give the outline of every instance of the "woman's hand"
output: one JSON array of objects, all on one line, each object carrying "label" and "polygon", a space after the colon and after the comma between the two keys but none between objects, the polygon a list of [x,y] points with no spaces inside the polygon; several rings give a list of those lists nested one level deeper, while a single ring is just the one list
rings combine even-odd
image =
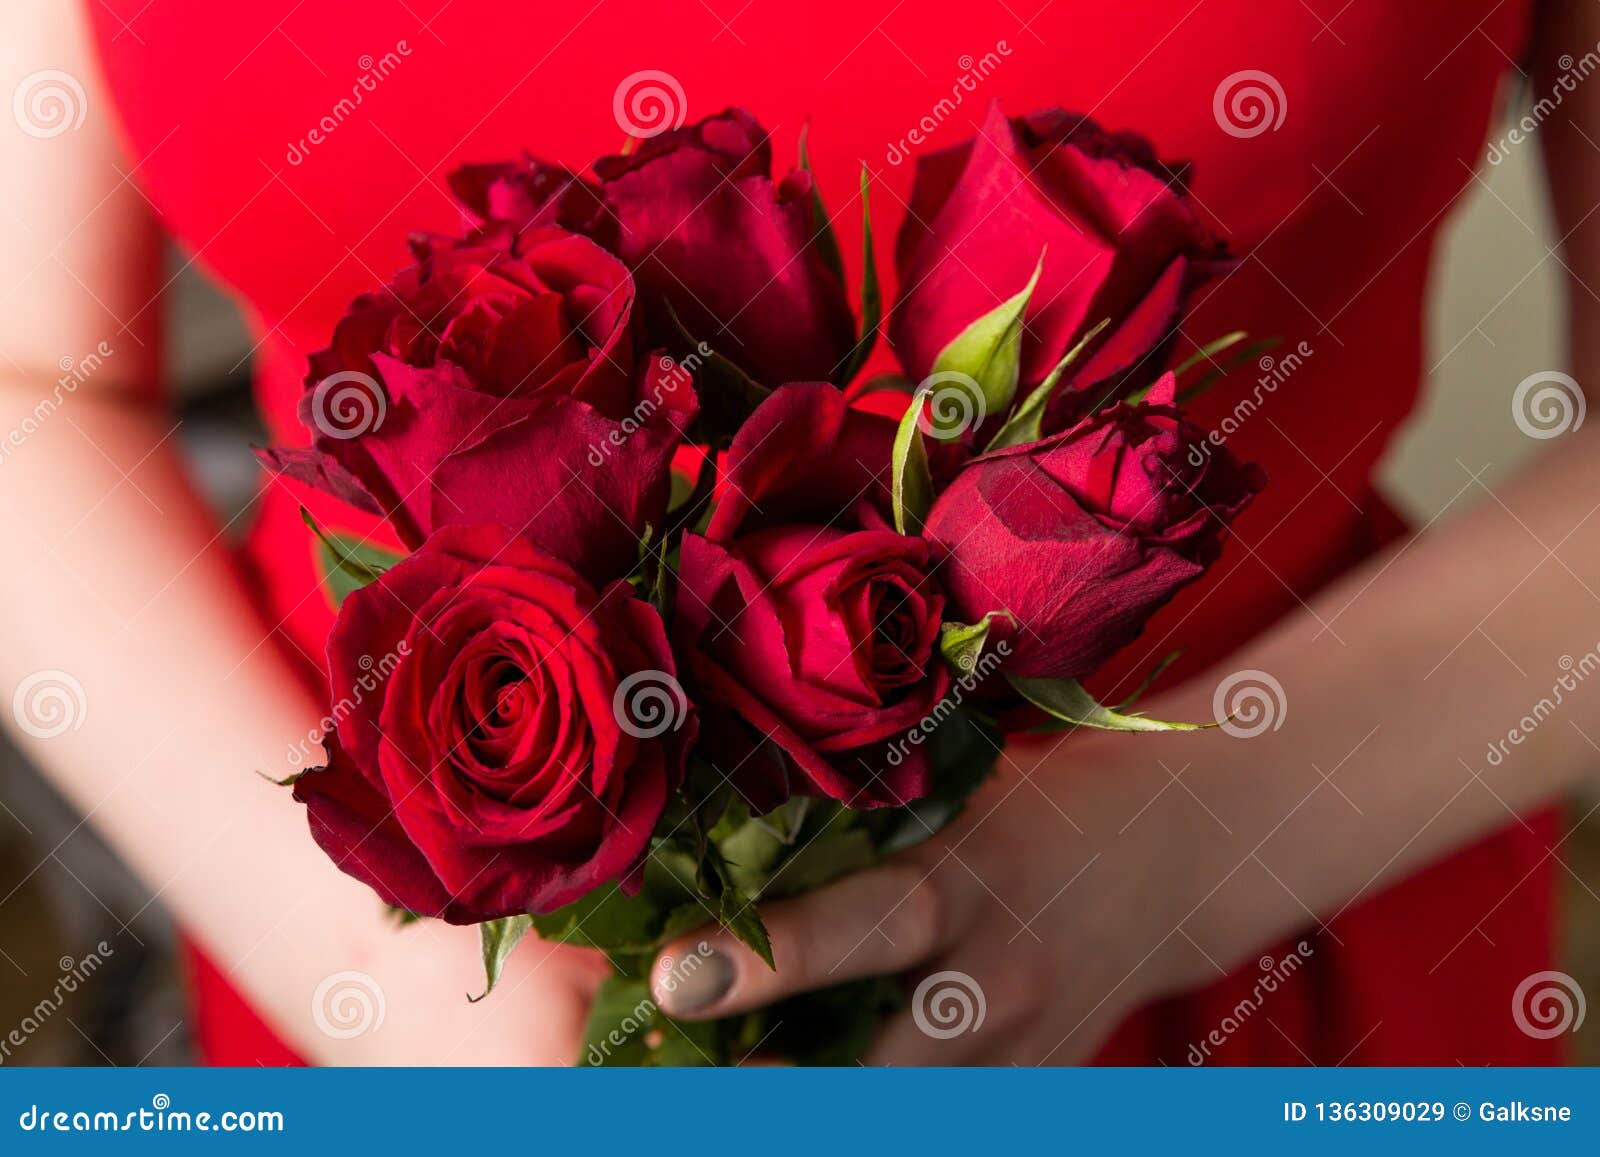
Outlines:
[{"label": "woman's hand", "polygon": [[476,930],[424,920],[401,928],[388,921],[375,935],[364,934],[366,950],[323,959],[329,976],[309,994],[297,1023],[279,1025],[315,1063],[338,1065],[445,1065],[486,1066],[569,1065],[579,1056],[583,1025],[596,988],[610,969],[599,953],[528,939],[509,959],[494,991],[478,1003],[468,1000],[484,990],[484,973]]},{"label": "woman's hand", "polygon": [[[708,1019],[768,1005],[781,998],[867,976],[908,973],[908,985],[942,972],[961,974],[936,978],[884,1026],[867,1059],[883,1065],[1069,1063],[1086,1061],[1123,1016],[1149,1000],[1214,975],[1216,970],[1176,929],[1201,896],[1190,897],[1183,864],[1208,838],[1161,788],[1171,783],[1158,761],[1186,756],[1173,750],[1146,752],[1135,767],[1125,766],[1126,736],[1108,736],[1062,744],[1060,738],[1012,743],[999,770],[950,829],[878,868],[853,875],[814,893],[762,907],[778,968],[774,972],[727,933],[696,933],[663,949],[652,982],[664,1011],[685,1019]],[[692,973],[672,965],[692,955],[701,959]]]}]

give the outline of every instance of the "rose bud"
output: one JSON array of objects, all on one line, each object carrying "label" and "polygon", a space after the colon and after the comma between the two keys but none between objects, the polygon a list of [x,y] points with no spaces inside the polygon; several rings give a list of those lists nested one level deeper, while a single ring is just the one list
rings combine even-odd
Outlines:
[{"label": "rose bud", "polygon": [[777,390],[759,405],[736,434],[727,456],[724,483],[707,532],[714,541],[774,523],[830,522],[863,501],[874,508],[886,524],[892,520],[890,469],[897,423],[885,416],[852,407],[839,389],[825,383],[792,383]]},{"label": "rose bud", "polygon": [[262,460],[276,470],[390,519],[403,543],[413,548],[437,527],[490,521],[508,525],[597,582],[627,572],[646,526],[661,524],[670,487],[670,457],[697,409],[690,375],[654,356],[635,364],[631,328],[634,283],[621,263],[585,238],[552,229],[512,236],[503,229],[497,240],[485,235],[470,243],[430,242],[421,261],[380,292],[360,297],[336,328],[331,347],[314,355],[300,414],[315,439],[312,448],[265,451]]},{"label": "rose bud", "polygon": [[[448,361],[465,371],[478,391],[503,397],[528,397],[540,393],[577,396],[616,418],[626,411],[634,357],[630,327],[635,287],[625,266],[587,239],[555,228],[513,234],[508,230],[489,231],[464,241],[429,242],[420,262],[398,273],[383,290],[359,296],[335,328],[330,348],[310,355],[309,389],[342,370],[373,374],[372,355],[379,352],[418,369]],[[314,403],[308,394],[301,408]]]},{"label": "rose bud", "polygon": [[[840,390],[825,383],[791,383],[770,394],[743,424],[730,449],[724,485],[707,534],[716,540],[730,527],[741,527],[746,533],[759,526],[788,522],[829,522],[863,501],[875,510],[885,525],[892,524],[891,466],[897,419],[852,406]],[[934,441],[925,448],[936,484],[952,477],[966,456],[958,443]]]},{"label": "rose bud", "polygon": [[798,169],[774,184],[770,141],[766,132],[747,111],[733,109],[690,126],[649,138],[632,155],[607,157],[595,164],[613,236],[594,234],[634,270],[651,345],[675,347],[683,337],[667,310],[669,305],[693,339],[706,341],[760,382],[773,387],[787,382],[836,380],[843,374],[855,344],[855,324],[841,279],[829,269],[814,241],[820,224],[812,219],[810,176]]},{"label": "rose bud", "polygon": [[896,263],[903,292],[890,317],[889,337],[910,376],[926,379],[942,350],[970,324],[1025,287],[1043,257],[1042,273],[1024,313],[1018,396],[1042,381],[1085,332],[1107,318],[1112,323],[1079,358],[1054,393],[1045,431],[1054,432],[1096,404],[1149,384],[1164,369],[1165,351],[1191,289],[1219,266],[1224,249],[1200,220],[1183,184],[1183,170],[1163,167],[1147,140],[1128,133],[1107,133],[1089,119],[1056,109],[1008,120],[995,104],[975,141],[918,159],[910,210],[897,240]]},{"label": "rose bud", "polygon": [[[931,553],[925,540],[898,535],[883,514],[894,423],[848,408],[840,391],[826,384],[788,385],[764,402],[737,435],[728,453],[725,492],[703,536],[685,535],[674,632],[686,673],[706,707],[742,718],[750,743],[770,741],[790,762],[792,786],[858,807],[902,804],[927,793],[930,767],[925,746],[890,754],[889,747],[927,717],[949,688],[949,676],[937,650],[945,595],[929,573]],[[739,783],[749,799],[769,798],[757,788]],[[754,755],[734,767],[763,767]]]},{"label": "rose bud", "polygon": [[1239,464],[1225,448],[1208,446],[1205,432],[1185,420],[1174,404],[1175,378],[1167,373],[1141,405],[1118,403],[1059,435],[974,458],[934,502],[924,532],[944,553],[939,572],[959,621],[976,622],[988,611],[1009,611],[1018,624],[1006,672],[1024,677],[1079,678],[1092,674],[1111,654],[1137,637],[1151,615],[1215,561],[1227,526],[1265,484],[1259,467]]},{"label": "rose bud", "polygon": [[599,593],[568,567],[498,527],[482,526],[444,529],[380,578],[348,595],[328,641],[328,662],[338,730],[326,739],[330,763],[295,780],[295,797],[306,805],[313,837],[343,871],[372,886],[391,905],[458,924],[554,910],[613,880],[629,886],[670,793],[680,784],[697,722],[679,685],[662,622],[622,581]]},{"label": "rose bud", "polygon": [[502,223],[518,231],[557,225],[577,233],[592,234],[603,212],[598,189],[588,180],[566,168],[526,154],[518,161],[465,165],[447,175],[450,189],[478,226]]}]

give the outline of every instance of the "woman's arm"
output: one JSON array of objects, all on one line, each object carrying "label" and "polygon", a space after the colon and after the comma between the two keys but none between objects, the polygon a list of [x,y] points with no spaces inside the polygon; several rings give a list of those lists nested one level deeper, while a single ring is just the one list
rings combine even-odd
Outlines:
[{"label": "woman's arm", "polygon": [[[71,73],[84,87],[88,112],[81,128],[41,140],[17,132],[0,135],[0,293],[0,535],[6,562],[0,569],[0,682],[7,728],[293,1044],[312,1058],[331,1061],[498,1062],[566,1061],[573,1056],[592,961],[570,952],[525,951],[489,1006],[468,1006],[463,994],[482,987],[475,935],[426,922],[399,929],[370,891],[339,873],[310,840],[301,807],[255,773],[288,775],[287,750],[324,712],[303,689],[232,571],[223,532],[193,492],[178,456],[174,418],[157,404],[161,263],[156,223],[113,148],[109,97],[99,84],[77,5],[25,0],[9,7],[0,47],[0,73],[8,82],[46,66]],[[317,1030],[311,999],[327,976],[350,969],[368,974],[384,993],[385,1017],[377,1031],[339,1041]],[[14,689],[39,671],[83,692],[69,728],[47,739],[58,718],[9,709]]]},{"label": "woman's arm", "polygon": [[[1145,706],[1158,718],[1210,718],[1216,682],[1230,671],[1264,670],[1282,684],[1288,708],[1281,727],[1244,742],[1216,733],[1138,738],[1101,733],[1008,748],[1000,774],[951,833],[885,867],[766,911],[780,970],[773,974],[735,944],[714,943],[727,965],[700,969],[696,982],[659,995],[682,1015],[715,1016],[856,976],[912,969],[955,968],[981,979],[995,1031],[934,1040],[903,1015],[885,1031],[875,1057],[895,1064],[1082,1060],[1131,1008],[1209,981],[1307,924],[1327,921],[1376,890],[1590,781],[1600,763],[1600,680],[1582,659],[1600,647],[1600,422],[1562,435],[1534,467],[1507,483],[1484,478],[1470,511],[1376,558],[1229,660],[1228,667]],[[1571,288],[1572,361],[1580,383],[1600,385],[1600,86],[1581,85],[1540,129]],[[1600,42],[1600,8],[1585,0],[1547,4],[1539,38],[1536,92],[1550,91],[1559,55],[1582,56]],[[1555,711],[1517,743],[1506,738],[1565,675],[1574,684]],[[1485,915],[1506,897],[1482,896]]]},{"label": "woman's arm", "polygon": [[[1306,921],[1309,909],[1324,921],[1389,882],[1542,804],[1594,782],[1600,763],[1600,689],[1583,659],[1600,646],[1600,428],[1591,421],[1558,437],[1533,466],[1503,485],[1492,476],[1475,483],[1471,511],[1377,558],[1240,656],[1232,666],[1268,670],[1282,678],[1292,703],[1288,726],[1237,748],[1239,762],[1208,769],[1206,778],[1238,835],[1217,852],[1224,873],[1253,849],[1282,879],[1244,870],[1202,905],[1184,928],[1234,962],[1249,957],[1249,948]],[[1570,364],[1591,405],[1600,395],[1600,93],[1581,84],[1539,128],[1561,259],[1566,270]],[[1580,0],[1546,0],[1536,26],[1532,88],[1536,97],[1555,91],[1563,54],[1580,57],[1600,44],[1600,8]],[[1575,687],[1534,730],[1521,726],[1564,676]],[[1324,772],[1367,813],[1320,784]],[[1496,418],[1509,418],[1511,382]],[[1205,688],[1185,695],[1185,706],[1198,706]],[[1484,896],[1485,913],[1504,896]],[[1529,364],[1527,374],[1556,368]]]}]

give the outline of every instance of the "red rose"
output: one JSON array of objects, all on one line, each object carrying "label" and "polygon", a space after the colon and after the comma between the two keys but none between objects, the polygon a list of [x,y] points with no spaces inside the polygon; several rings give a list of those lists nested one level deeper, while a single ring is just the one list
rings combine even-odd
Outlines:
[{"label": "red rose", "polygon": [[558,229],[545,228],[516,234],[504,229],[486,231],[466,240],[422,238],[418,263],[396,275],[382,291],[360,295],[335,329],[330,347],[310,356],[309,392],[302,404],[305,422],[332,420],[316,408],[316,385],[343,370],[373,374],[372,354],[384,354],[417,369],[448,362],[466,371],[478,391],[505,397],[529,397],[541,393],[575,396],[618,419],[627,411],[634,358],[630,327],[635,287],[625,266],[587,239]]},{"label": "red rose", "polygon": [[517,161],[465,165],[450,173],[447,180],[453,193],[479,224],[504,223],[517,230],[557,225],[575,232],[590,234],[603,210],[595,184],[568,169],[527,155]]},{"label": "red rose", "polygon": [[437,239],[420,243],[421,259],[380,292],[361,296],[336,328],[331,347],[314,355],[300,414],[314,437],[313,448],[266,451],[267,465],[389,518],[408,547],[442,526],[495,522],[523,532],[535,543],[595,579],[621,574],[633,563],[638,535],[663,517],[670,481],[670,456],[697,409],[690,376],[652,357],[636,366],[631,331],[633,282],[623,265],[586,238],[546,228],[514,237],[502,228],[463,242]]},{"label": "red rose", "polygon": [[797,169],[774,183],[769,135],[747,110],[732,109],[705,120],[643,140],[634,153],[596,161],[594,181],[530,156],[519,162],[465,166],[450,175],[451,188],[476,221],[520,228],[557,224],[590,237],[625,261],[636,277],[649,341],[670,349],[683,343],[683,330],[715,347],[757,380],[773,386],[793,381],[840,379],[855,345],[855,325],[841,278],[827,266],[814,242],[822,223],[813,219],[811,176]]},{"label": "red rose", "polygon": [[782,388],[763,404],[736,437],[728,454],[726,492],[704,536],[684,536],[674,631],[687,672],[708,709],[732,713],[747,722],[754,740],[768,740],[785,754],[805,789],[856,807],[903,804],[927,792],[929,775],[926,747],[915,746],[902,758],[887,749],[927,716],[949,688],[949,679],[937,647],[945,595],[929,574],[931,555],[927,542],[895,533],[874,501],[884,501],[893,424],[849,409],[838,390],[826,384]]},{"label": "red rose", "polygon": [[1092,390],[1095,403],[1151,381],[1163,366],[1161,348],[1177,327],[1188,291],[1213,270],[1222,250],[1187,198],[1182,173],[1160,165],[1149,142],[1135,135],[1106,133],[1088,119],[1056,108],[1008,121],[995,104],[974,142],[919,158],[910,208],[896,246],[901,295],[889,323],[891,341],[911,377],[926,378],[940,353],[963,329],[1027,285],[1042,255],[1044,267],[1025,314],[1020,380],[1022,391],[1042,381],[1086,329],[1109,317],[1113,323],[1055,392],[1048,431],[1081,412],[1076,395]]},{"label": "red rose", "polygon": [[343,870],[370,885],[390,904],[457,924],[555,909],[610,881],[624,880],[638,867],[669,794],[679,785],[697,724],[675,679],[672,655],[659,616],[621,581],[599,594],[571,569],[498,527],[478,526],[442,530],[397,566],[347,598],[328,641],[328,656],[337,730],[326,739],[330,763],[297,779],[295,797],[306,804],[313,836]]},{"label": "red rose", "polygon": [[1018,623],[1007,671],[1022,676],[1064,678],[1085,677],[1140,633],[1151,615],[1216,559],[1226,527],[1265,484],[1259,467],[1241,465],[1224,448],[1208,446],[1205,432],[1185,421],[1173,404],[1174,380],[1168,373],[1141,405],[1117,404],[1059,435],[974,458],[936,500],[926,521],[925,535],[941,547],[945,558],[939,572],[961,621],[976,622],[989,611],[1009,611]]},{"label": "red rose", "polygon": [[[743,423],[730,450],[722,493],[710,521],[708,535],[715,541],[737,526],[747,533],[758,526],[799,522],[827,522],[862,502],[874,509],[884,524],[892,524],[891,467],[897,420],[852,406],[840,390],[825,383],[790,383],[773,392]],[[952,477],[966,455],[959,443],[933,441],[925,446],[931,473],[937,483]]]},{"label": "red rose", "polygon": [[632,155],[605,158],[595,164],[606,209],[595,236],[633,269],[651,343],[675,347],[682,339],[665,306],[669,304],[694,339],[707,341],[757,380],[772,387],[791,381],[837,380],[844,371],[855,343],[855,325],[841,279],[828,268],[813,241],[820,225],[812,220],[810,176],[798,169],[774,184],[769,136],[747,111],[734,109],[687,127],[650,138]]},{"label": "red rose", "polygon": [[873,507],[886,523],[892,519],[890,470],[896,423],[884,416],[851,407],[841,390],[825,383],[794,383],[782,387],[762,402],[738,430],[727,456],[723,491],[710,521],[708,536],[720,542],[736,531],[780,523],[825,522],[863,502]]}]

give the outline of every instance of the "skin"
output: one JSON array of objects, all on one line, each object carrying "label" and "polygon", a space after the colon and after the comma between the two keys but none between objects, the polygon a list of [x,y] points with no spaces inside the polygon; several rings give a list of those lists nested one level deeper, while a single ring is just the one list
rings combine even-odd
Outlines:
[{"label": "skin", "polygon": [[[683,1017],[717,1017],[862,975],[959,970],[978,980],[988,998],[984,1030],[935,1040],[904,1011],[884,1029],[867,1059],[879,1064],[1082,1063],[1134,1009],[1218,979],[1298,929],[1331,919],[1356,902],[1531,810],[1595,783],[1600,747],[1600,692],[1581,683],[1553,719],[1491,767],[1482,754],[1552,682],[1560,656],[1584,653],[1600,635],[1600,597],[1585,578],[1600,571],[1600,427],[1586,424],[1560,438],[1513,482],[1478,495],[1470,510],[1371,560],[1228,660],[1227,669],[1273,672],[1292,705],[1280,726],[1244,743],[1178,735],[1129,737],[1105,733],[1009,746],[998,774],[955,827],[890,865],[763,909],[779,969],[775,973],[727,935],[709,939],[736,967],[727,996]],[[1566,274],[1570,364],[1580,384],[1600,382],[1600,90],[1580,85],[1538,129]],[[1563,52],[1580,56],[1600,39],[1600,7],[1552,1],[1539,14],[1531,89],[1552,92]],[[1215,681],[1206,678],[1140,705],[1156,719],[1211,719]],[[665,966],[653,974],[658,998],[672,1010]],[[663,949],[667,961],[694,951],[697,936]]]},{"label": "skin", "polygon": [[[774,975],[738,945],[709,937],[736,967],[730,993],[695,1015],[716,1016],[857,975],[952,968],[983,978],[993,1030],[933,1041],[904,1018],[887,1026],[871,1057],[884,1064],[1083,1061],[1127,1013],[1154,998],[1198,987],[1287,935],[1592,779],[1600,698],[1586,686],[1498,767],[1463,766],[1464,740],[1511,724],[1530,687],[1512,665],[1537,673],[1600,636],[1596,596],[1578,576],[1600,573],[1600,422],[1555,440],[1535,467],[1421,538],[1367,564],[1229,661],[1275,673],[1294,703],[1281,729],[1253,739],[1095,735],[1015,744],[967,814],[951,831],[882,868],[764,910],[780,969]],[[47,668],[71,671],[86,690],[82,726],[53,739],[16,738],[298,1050],[321,1063],[559,1063],[575,1056],[583,1013],[604,965],[586,953],[526,941],[486,1005],[460,999],[482,987],[475,935],[426,921],[398,930],[365,888],[339,873],[307,837],[302,809],[251,772],[286,775],[285,738],[306,735],[324,710],[300,684],[232,572],[217,527],[186,477],[156,385],[161,276],[153,211],[129,182],[103,116],[42,144],[14,132],[0,143],[0,259],[18,284],[0,312],[0,431],[16,429],[55,384],[63,350],[80,357],[109,334],[116,354],[0,468],[0,608],[6,608],[0,687]],[[1581,85],[1540,128],[1570,288],[1571,363],[1580,382],[1600,377],[1600,191],[1600,86]],[[90,108],[105,107],[76,5],[13,0],[0,60],[17,77],[43,58],[85,80]],[[319,1031],[308,1010],[319,983],[347,969],[368,973],[386,996],[382,1029],[342,1041]],[[1541,11],[1535,88],[1548,90],[1556,57],[1600,43],[1600,7],[1574,0]],[[1157,717],[1210,718],[1212,681],[1147,702]],[[1475,629],[1486,621],[1509,664],[1485,649]],[[703,935],[664,950],[680,960]]]},{"label": "skin", "polygon": [[[309,733],[326,709],[303,687],[232,571],[218,523],[200,502],[176,450],[173,420],[156,399],[159,299],[164,277],[150,205],[127,183],[104,116],[89,116],[80,130],[39,142],[8,132],[0,182],[0,263],[25,276],[0,318],[0,431],[14,431],[56,383],[62,350],[81,357],[109,334],[114,353],[0,468],[0,540],[10,544],[0,580],[0,604],[9,608],[0,672],[6,692],[40,668],[67,670],[83,684],[87,706],[80,729],[44,741],[19,733],[17,739],[298,1051],[324,1063],[547,1064],[571,1060],[599,962],[584,953],[528,942],[486,1006],[462,998],[483,988],[476,934],[426,920],[399,930],[367,888],[341,874],[309,840],[302,807],[254,772],[287,776],[288,743]],[[5,75],[24,76],[42,58],[84,80],[89,108],[106,108],[77,5],[25,0],[0,39]],[[341,1041],[319,1031],[310,1012],[318,984],[347,969],[369,974],[385,995],[381,1028]]]}]

